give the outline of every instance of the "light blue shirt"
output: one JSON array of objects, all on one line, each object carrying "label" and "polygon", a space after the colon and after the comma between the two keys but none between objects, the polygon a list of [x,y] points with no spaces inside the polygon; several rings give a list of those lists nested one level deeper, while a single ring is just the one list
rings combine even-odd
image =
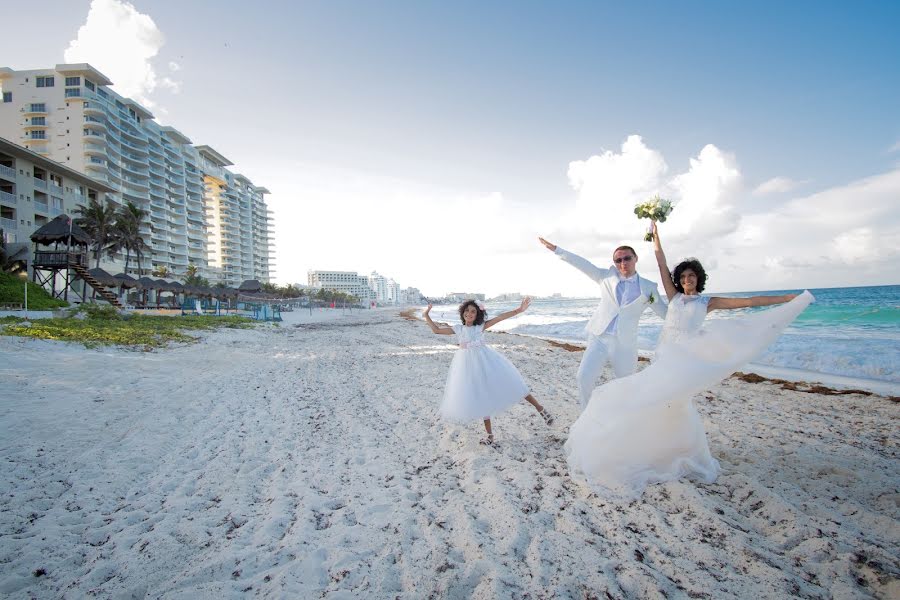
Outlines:
[{"label": "light blue shirt", "polygon": [[[616,298],[619,306],[622,307],[636,300],[641,295],[641,289],[638,280],[638,275],[636,274],[628,278],[623,277],[619,273],[619,281],[616,287]],[[618,316],[616,315],[610,322],[603,334],[615,334],[617,330],[617,326]]]}]

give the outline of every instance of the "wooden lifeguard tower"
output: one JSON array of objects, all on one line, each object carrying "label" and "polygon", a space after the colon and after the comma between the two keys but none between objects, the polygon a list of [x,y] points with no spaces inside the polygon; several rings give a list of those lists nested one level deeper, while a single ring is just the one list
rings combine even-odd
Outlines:
[{"label": "wooden lifeguard tower", "polygon": [[[86,295],[84,286],[80,292],[74,287],[79,278],[96,290],[98,294],[113,306],[122,307],[117,297],[107,289],[88,272],[88,248],[93,239],[76,224],[69,215],[63,214],[58,216],[34,232],[30,238],[35,245],[34,258],[32,262],[32,277],[34,281],[50,292],[53,297],[68,300],[69,289],[84,302]],[[52,249],[40,249],[40,246],[52,247]],[[61,281],[62,286],[56,285]]]}]

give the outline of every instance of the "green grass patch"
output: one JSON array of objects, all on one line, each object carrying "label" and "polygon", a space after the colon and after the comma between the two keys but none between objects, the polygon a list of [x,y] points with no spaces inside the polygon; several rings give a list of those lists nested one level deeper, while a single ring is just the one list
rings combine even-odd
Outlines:
[{"label": "green grass patch", "polygon": [[[24,305],[24,286],[25,280],[4,272],[0,272],[0,304],[18,303]],[[28,282],[28,310],[49,310],[69,306],[66,301],[54,298],[35,282]]]},{"label": "green grass patch", "polygon": [[72,312],[70,317],[34,320],[27,325],[18,320],[14,322],[2,321],[5,325],[0,332],[4,335],[83,343],[87,348],[108,345],[117,345],[140,348],[147,350],[166,346],[171,342],[186,343],[196,342],[197,338],[185,332],[192,330],[211,330],[221,328],[249,328],[255,322],[245,317],[187,316],[178,317],[130,314],[121,314],[112,307],[87,305]]}]

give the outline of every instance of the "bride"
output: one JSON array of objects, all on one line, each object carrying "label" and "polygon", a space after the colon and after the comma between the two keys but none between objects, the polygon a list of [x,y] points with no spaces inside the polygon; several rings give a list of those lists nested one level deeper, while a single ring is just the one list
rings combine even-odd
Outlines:
[{"label": "bride", "polygon": [[[587,407],[571,427],[565,447],[568,462],[574,477],[584,479],[601,496],[625,499],[638,498],[648,484],[686,477],[708,483],[714,482],[720,471],[719,464],[711,455],[702,421],[692,401],[693,396],[731,374],[736,368],[752,359],[774,341],[782,331],[814,299],[810,293],[734,298],[701,296],[707,276],[699,261],[691,259],[681,262],[670,276],[655,221],[652,225],[655,252],[665,290],[670,301],[667,316],[653,362],[649,367],[628,377],[615,379],[595,389]],[[775,305],[783,306],[737,318],[703,323],[707,313],[714,310]]]}]

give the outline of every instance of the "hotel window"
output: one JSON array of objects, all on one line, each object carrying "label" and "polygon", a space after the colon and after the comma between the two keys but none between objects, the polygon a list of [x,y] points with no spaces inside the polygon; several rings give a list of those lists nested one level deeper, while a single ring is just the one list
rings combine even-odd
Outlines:
[{"label": "hotel window", "polygon": [[81,82],[80,81],[80,77],[66,77],[65,80],[65,85],[68,86],[80,86]]},{"label": "hotel window", "polygon": [[43,87],[54,87],[55,83],[54,77],[50,76],[37,76],[36,79],[36,87],[40,88]]},{"label": "hotel window", "polygon": [[67,88],[64,94],[66,98],[73,97],[80,97],[81,95],[81,89],[79,88]]},{"label": "hotel window", "polygon": [[6,103],[11,103],[12,101],[12,92],[3,92],[3,102]]},{"label": "hotel window", "polygon": [[89,89],[92,91],[95,91],[95,84],[89,80],[85,79],[84,86]]},{"label": "hotel window", "polygon": [[31,120],[31,125],[35,125],[42,126],[46,125],[46,117],[32,117]]},{"label": "hotel window", "polygon": [[32,103],[30,106],[30,111],[33,112],[46,112],[46,107],[44,103]]},{"label": "hotel window", "polygon": [[42,130],[38,130],[36,131],[31,131],[30,134],[30,139],[46,139],[46,132]]}]

